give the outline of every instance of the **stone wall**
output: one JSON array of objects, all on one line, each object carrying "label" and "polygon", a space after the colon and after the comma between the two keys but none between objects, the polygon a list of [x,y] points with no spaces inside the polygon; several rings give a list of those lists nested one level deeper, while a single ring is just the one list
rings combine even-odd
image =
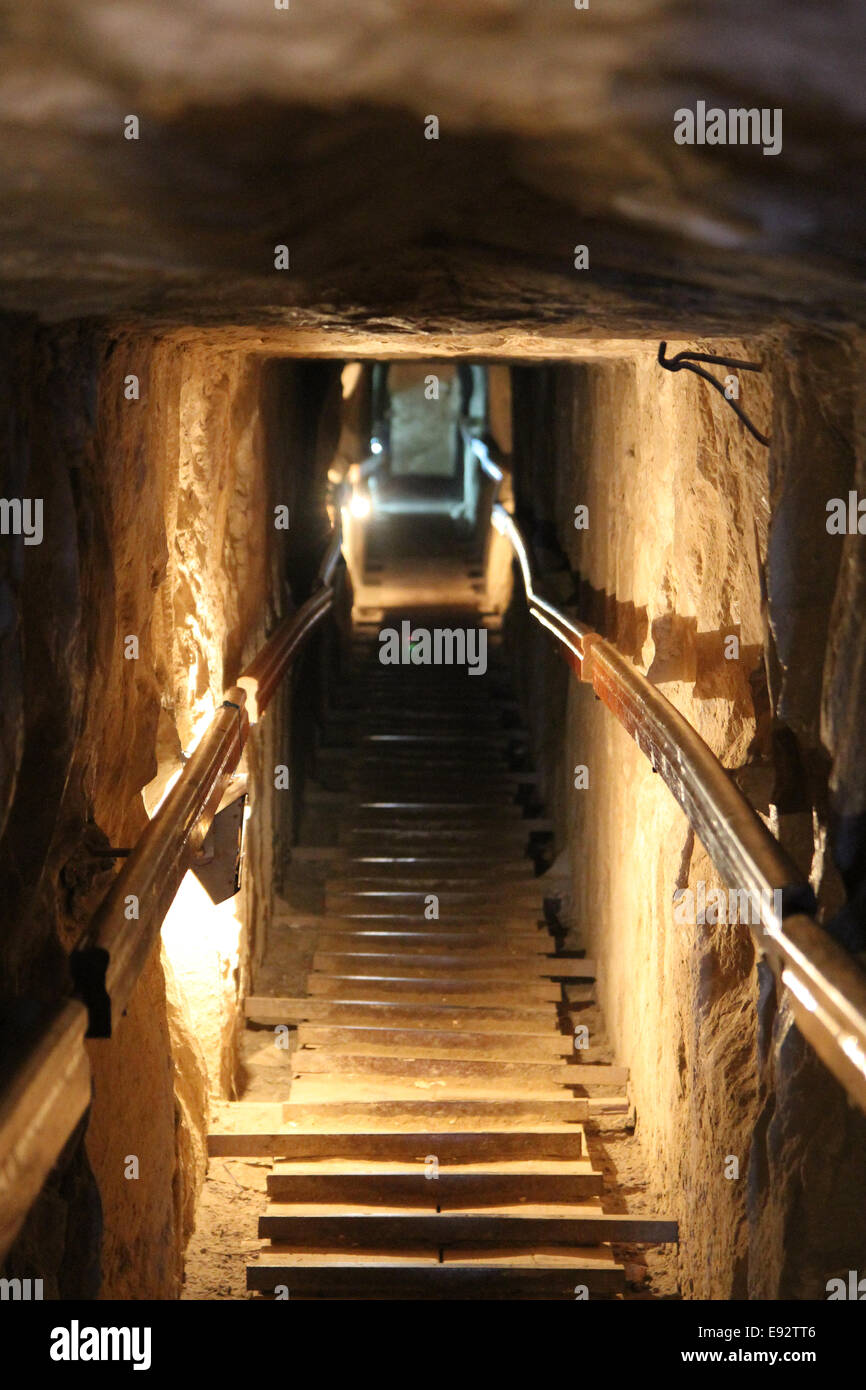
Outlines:
[{"label": "stone wall", "polygon": [[[858,353],[851,343],[793,336],[774,341],[689,343],[695,349],[766,361],[761,377],[741,377],[742,403],[773,442],[768,452],[748,436],[719,395],[692,376],[663,374],[649,345],[618,361],[515,371],[515,485],[522,519],[534,540],[547,591],[602,632],[654,680],[730,769],[742,768],[758,808],[809,873],[829,916],[842,897],[829,850],[834,807],[862,816],[847,769],[863,760],[864,735],[852,712],[862,693],[862,644],[854,641],[863,562],[854,537],[827,546],[825,503],[862,464],[862,407],[852,399]],[[671,795],[611,714],[567,674],[545,634],[528,623],[518,590],[508,624],[561,848],[569,848],[575,925],[588,954],[600,961],[599,988],[608,1031],[630,1073],[639,1134],[680,1227],[680,1278],[685,1297],[822,1298],[828,1277],[862,1263],[866,1242],[865,1122],[800,1038],[756,956],[747,926],[678,924],[673,918],[674,889],[722,886]],[[801,805],[786,804],[783,789],[790,776],[782,755],[793,746],[811,776]],[[739,638],[739,660],[725,659],[724,638]],[[589,768],[588,790],[573,787],[578,764]],[[588,506],[588,529],[575,529],[575,506]],[[790,581],[804,564],[808,599]],[[852,829],[849,859],[863,853]]]},{"label": "stone wall", "polygon": [[[80,325],[55,330],[6,321],[2,328],[2,384],[13,443],[4,493],[44,499],[45,537],[41,546],[4,546],[3,603],[2,879],[3,884],[2,980],[19,1016],[25,1000],[51,1002],[66,986],[65,954],[84,929],[115,871],[93,851],[135,843],[160,796],[221,697],[287,606],[286,572],[305,573],[322,535],[321,482],[336,425],[319,428],[337,369],[290,367],[210,346],[205,338],[152,338]],[[88,1043],[95,1084],[84,1153],[80,1136],[31,1214],[8,1263],[18,1272],[44,1278],[48,1296],[175,1297],[180,1289],[183,1251],[204,1169],[208,1095],[236,1093],[238,998],[245,985],[251,952],[263,935],[273,856],[273,768],[289,735],[286,701],[275,719],[252,732],[247,755],[252,806],[242,895],[215,909],[189,875],[164,926],[162,949],[153,954],[111,1040]],[[274,528],[275,505],[290,506],[290,531]],[[131,636],[138,641],[138,659],[126,659]],[[132,1155],[138,1160],[138,1179],[128,1177]]]}]

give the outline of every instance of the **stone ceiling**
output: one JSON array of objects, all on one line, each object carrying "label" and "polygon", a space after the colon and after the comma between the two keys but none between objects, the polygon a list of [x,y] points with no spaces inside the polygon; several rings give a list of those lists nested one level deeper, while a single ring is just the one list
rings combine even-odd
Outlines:
[{"label": "stone ceiling", "polygon": [[[741,330],[790,320],[863,321],[865,86],[860,73],[866,17],[857,3],[599,0],[578,11],[570,0],[292,0],[285,11],[264,0],[36,0],[0,10],[0,308],[58,319],[96,315],[164,327],[237,324],[249,343],[290,345],[299,334],[351,340],[372,333],[391,339],[424,330],[419,352],[462,339],[532,353],[532,342]],[[714,106],[782,107],[784,140],[779,156],[751,147],[684,147],[673,142],[674,111],[702,100]],[[589,246],[590,269],[574,270],[574,245]],[[290,269],[274,269],[276,244],[289,246]],[[124,117],[139,117],[140,139],[124,139]],[[428,114],[439,117],[439,141],[423,137]]]}]

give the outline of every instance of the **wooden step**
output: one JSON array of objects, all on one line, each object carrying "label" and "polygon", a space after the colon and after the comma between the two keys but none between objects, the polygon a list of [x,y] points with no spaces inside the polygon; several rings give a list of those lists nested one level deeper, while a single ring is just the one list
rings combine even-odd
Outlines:
[{"label": "wooden step", "polygon": [[539,915],[543,910],[543,895],[536,893],[510,892],[505,884],[491,890],[451,890],[439,884],[438,888],[432,885],[424,889],[341,889],[337,891],[326,887],[325,898],[326,912],[336,914],[364,912],[382,912],[408,914],[420,921],[432,920],[427,912],[430,894],[437,896],[439,916],[450,915],[467,910],[493,915],[502,908],[507,908],[511,915]]},{"label": "wooden step", "polygon": [[396,768],[373,775],[344,766],[341,770],[331,769],[328,774],[331,782],[337,782],[342,790],[364,805],[374,801],[407,802],[424,799],[430,803],[468,801],[494,806],[498,813],[519,803],[520,798],[527,796],[523,788],[532,784],[520,779],[520,774],[503,771],[480,777],[443,771],[425,773],[424,769],[400,770]]},{"label": "wooden step", "polygon": [[[551,819],[533,813],[540,777],[523,766],[529,737],[499,701],[509,679],[503,663],[478,685],[450,671],[381,670],[376,659],[378,628],[393,617],[383,611],[369,631],[351,700],[329,713],[329,727],[314,742],[321,783],[309,785],[310,831],[339,842],[292,855],[290,893],[302,902],[326,904],[324,913],[279,911],[270,927],[281,948],[312,962],[305,997],[249,997],[244,1008],[251,1025],[293,1024],[298,1031],[282,1071],[288,1099],[247,1108],[217,1103],[208,1152],[274,1160],[258,1234],[273,1241],[248,1268],[248,1288],[267,1295],[283,1284],[293,1300],[569,1299],[586,1287],[593,1297],[612,1297],[624,1288],[624,1273],[608,1243],[675,1240],[675,1222],[603,1211],[603,1175],[589,1159],[583,1125],[626,1124],[628,1070],[576,1053],[565,1025],[594,994],[595,963],[557,952],[563,932],[545,922],[545,899],[558,897],[562,885],[534,872],[538,848],[554,832]],[[431,893],[438,899],[438,917],[425,916]]]},{"label": "wooden step", "polygon": [[327,874],[324,885],[329,896],[368,894],[373,895],[403,896],[417,898],[432,892],[457,896],[496,898],[508,896],[521,902],[528,901],[534,906],[543,901],[542,880],[528,874],[520,878],[492,872],[488,875],[450,872],[446,869],[414,874],[355,873]]},{"label": "wooden step", "polygon": [[[327,746],[341,748],[348,751],[360,748],[366,751],[375,748],[384,750],[413,749],[421,753],[429,750],[463,748],[476,757],[480,754],[496,754],[510,747],[525,747],[528,742],[527,732],[519,727],[479,728],[475,733],[461,729],[441,731],[430,727],[426,729],[407,727],[389,730],[381,727],[374,728],[361,719],[351,720],[346,719],[344,726],[326,730]],[[350,741],[345,737],[351,728],[356,737]],[[340,739],[347,740],[341,744]]]},{"label": "wooden step", "polygon": [[427,788],[451,782],[470,788],[499,786],[512,791],[515,787],[539,785],[539,775],[509,766],[507,758],[483,758],[483,768],[478,766],[477,754],[474,766],[470,765],[465,756],[444,753],[441,747],[426,756],[417,749],[388,753],[381,750],[364,749],[350,759],[333,759],[337,766],[349,772],[351,781],[363,794],[370,788],[388,784],[391,780],[407,782],[422,792]]},{"label": "wooden step", "polygon": [[393,1249],[402,1246],[449,1248],[490,1244],[510,1248],[603,1243],[652,1244],[674,1243],[679,1239],[677,1222],[668,1218],[606,1213],[589,1196],[575,1203],[553,1204],[527,1202],[517,1206],[475,1210],[463,1208],[438,1211],[422,1204],[387,1208],[376,1204],[270,1202],[259,1219],[258,1236],[308,1249],[335,1250],[348,1247]]},{"label": "wooden step", "polygon": [[508,883],[499,883],[489,887],[446,888],[440,883],[438,890],[431,884],[429,893],[426,883],[422,889],[413,884],[410,888],[394,887],[364,887],[349,880],[335,887],[334,883],[325,884],[329,912],[341,913],[344,907],[353,913],[370,903],[381,903],[393,911],[406,912],[416,909],[418,916],[423,917],[430,892],[435,892],[439,900],[439,910],[444,905],[484,905],[503,902],[509,903],[520,912],[544,908],[544,892],[526,890]]},{"label": "wooden step", "polygon": [[291,1054],[292,1074],[296,1076],[345,1074],[432,1079],[489,1079],[493,1084],[500,1080],[505,1084],[523,1083],[530,1089],[542,1086],[613,1086],[621,1089],[629,1080],[628,1068],[605,1064],[555,1063],[550,1061],[464,1058],[457,1056],[431,1058],[419,1048],[405,1056],[383,1056],[372,1051],[347,1053],[303,1046]]},{"label": "wooden step", "polygon": [[486,1057],[502,1060],[510,1058],[548,1060],[558,1056],[570,1056],[573,1051],[573,1040],[565,1035],[552,1032],[512,1035],[502,1031],[487,1033],[476,1031],[449,1032],[444,1029],[346,1026],[302,1024],[297,1029],[298,1047],[321,1048],[329,1051],[344,1050],[357,1055],[369,1050],[377,1055]]},{"label": "wooden step", "polygon": [[[493,801],[498,797],[503,804],[514,798],[521,784],[514,780],[522,775],[521,770],[507,764],[514,750],[510,747],[501,747],[497,767],[486,761],[492,750],[466,747],[470,766],[449,765],[441,759],[442,745],[437,749],[416,747],[407,759],[397,758],[388,764],[381,760],[391,750],[383,746],[367,745],[342,759],[341,770],[356,781],[353,789],[355,796],[369,802],[379,799],[378,789],[391,778],[405,780],[411,789],[410,793],[393,799],[426,803],[437,800],[439,796],[430,794],[440,786],[454,782],[461,787],[460,797],[467,796],[467,804]],[[358,783],[358,774],[363,769],[373,794],[365,794],[366,788]],[[491,788],[491,794],[481,794],[484,787]]]},{"label": "wooden step", "polygon": [[[472,1159],[463,1157],[456,1162],[443,1162],[438,1155],[426,1154],[423,1159],[324,1158],[320,1159],[278,1159],[267,1180],[267,1191],[273,1201],[326,1201],[388,1205],[389,1198],[400,1194],[399,1206],[405,1199],[427,1208],[443,1204],[465,1206],[487,1208],[490,1201],[510,1208],[522,1202],[571,1202],[580,1195],[594,1195],[603,1187],[602,1175],[585,1155],[571,1159],[533,1158]],[[297,1196],[297,1185],[312,1189],[318,1183],[321,1189],[317,1195]],[[329,1195],[327,1186],[332,1183],[344,1184],[334,1198]],[[524,1189],[517,1192],[515,1184],[524,1183]],[[357,1191],[357,1197],[348,1196],[349,1190]],[[506,1190],[517,1195],[501,1195]]]},{"label": "wooden step", "polygon": [[527,1098],[444,1098],[439,1094],[422,1099],[417,1089],[410,1098],[376,1098],[370,1101],[356,1095],[347,1097],[345,1087],[338,1088],[330,1081],[309,1078],[295,1083],[285,1109],[283,1124],[307,1127],[310,1122],[342,1127],[416,1129],[421,1120],[433,1126],[479,1129],[528,1129],[542,1123],[585,1123],[593,1107],[589,1099],[573,1098],[566,1092],[567,1099]]},{"label": "wooden step", "polygon": [[290,1248],[277,1245],[263,1249],[247,1271],[247,1288],[254,1291],[273,1292],[277,1284],[287,1288],[289,1299],[320,1298],[362,1298],[404,1301],[418,1299],[524,1299],[528,1297],[575,1300],[575,1288],[585,1287],[591,1294],[613,1294],[625,1288],[625,1274],[608,1247],[559,1247],[555,1249],[518,1252],[493,1249],[446,1251],[440,1264],[437,1251],[381,1253],[377,1252],[297,1253]]},{"label": "wooden step", "polygon": [[330,1101],[409,1101],[426,1097],[443,1101],[458,1100],[485,1102],[492,1101],[527,1100],[556,1103],[572,1094],[565,1086],[553,1083],[529,1085],[521,1079],[462,1076],[454,1072],[441,1075],[393,1075],[369,1073],[332,1072],[325,1074],[304,1074],[293,1078],[289,1103],[312,1104]]},{"label": "wooden step", "polygon": [[527,913],[522,919],[500,918],[498,910],[470,908],[455,909],[444,907],[437,918],[428,919],[416,913],[377,911],[361,911],[336,917],[332,915],[323,920],[338,921],[349,930],[381,929],[394,930],[429,930],[432,924],[438,932],[476,930],[482,932],[502,931],[506,934],[537,938],[546,927],[540,926],[541,912]]},{"label": "wooden step", "polygon": [[545,925],[539,925],[540,918],[513,918],[504,916],[495,920],[446,923],[439,920],[420,919],[414,913],[411,917],[387,915],[341,916],[331,914],[287,913],[280,911],[272,918],[271,927],[276,932],[303,931],[367,933],[376,932],[400,933],[407,938],[418,935],[422,939],[432,933],[460,945],[456,937],[462,935],[473,941],[485,938],[515,946],[533,943],[549,954],[554,948],[554,939]]},{"label": "wooden step", "polygon": [[428,1026],[443,1030],[463,1031],[467,1030],[512,1035],[558,1030],[557,1011],[553,1005],[513,1006],[492,1005],[489,1001],[483,1005],[444,1005],[431,1001],[420,1004],[408,1002],[388,1003],[372,1000],[349,1002],[307,997],[248,996],[245,1002],[245,1014],[248,1019],[262,1025],[271,1025],[310,1022],[352,1026],[387,1025],[401,1027]]},{"label": "wooden step", "polygon": [[[280,1163],[268,1177],[268,1194],[274,1204],[313,1205],[322,1204],[344,1209],[347,1217],[357,1204],[371,1212],[378,1208],[388,1212],[405,1206],[416,1212],[483,1211],[491,1211],[505,1220],[508,1212],[519,1213],[531,1205],[556,1204],[556,1212],[548,1213],[551,1231],[553,1222],[569,1214],[569,1204],[602,1193],[602,1175],[580,1160],[569,1167],[570,1173],[557,1172],[555,1164],[548,1173],[453,1172],[440,1169],[437,1179],[425,1179],[423,1164],[413,1172],[396,1172],[400,1165],[391,1164],[392,1172],[369,1176],[362,1172],[304,1172],[303,1161],[287,1165]],[[285,1239],[284,1231],[259,1226],[259,1235]],[[514,1237],[500,1235],[499,1244],[510,1244]],[[574,1234],[561,1237],[570,1242]],[[528,1160],[520,1168],[532,1166]]]},{"label": "wooden step", "polygon": [[477,857],[460,853],[455,849],[454,855],[424,856],[356,856],[337,859],[332,855],[325,856],[329,873],[335,877],[366,874],[384,876],[397,875],[425,879],[432,874],[470,872],[480,879],[505,878],[510,883],[516,880],[542,886],[544,879],[533,874],[531,860],[516,860],[507,853],[493,860],[488,854],[482,863]]},{"label": "wooden step", "polygon": [[475,952],[436,954],[367,951],[359,952],[331,952],[320,950],[313,956],[313,971],[331,975],[340,974],[361,977],[383,978],[392,974],[401,978],[424,979],[431,976],[494,981],[511,981],[555,979],[595,979],[595,962],[533,954],[524,958],[508,959],[488,952],[480,962]]},{"label": "wooden step", "polygon": [[311,996],[349,1002],[363,1000],[379,1002],[433,1003],[475,1006],[516,1006],[531,1007],[536,1004],[555,1003],[561,999],[560,987],[554,984],[536,983],[529,980],[512,984],[482,978],[462,979],[434,976],[423,978],[402,978],[392,975],[369,978],[345,975],[329,975],[312,973],[307,980]]},{"label": "wooden step", "polygon": [[[302,1159],[343,1157],[421,1162],[432,1153],[442,1162],[452,1162],[531,1158],[576,1159],[586,1157],[586,1141],[581,1124],[541,1123],[522,1129],[482,1129],[453,1127],[438,1130],[396,1129],[335,1128],[323,1122],[284,1129],[281,1105],[278,1119],[267,1129],[263,1117],[221,1114],[222,1124],[208,1135],[208,1153],[213,1156],[228,1156]],[[231,1108],[252,1109],[241,1101]]]},{"label": "wooden step", "polygon": [[507,822],[496,828],[495,834],[483,824],[456,823],[453,818],[435,825],[419,823],[382,825],[341,823],[338,834],[338,843],[353,852],[359,847],[381,847],[388,845],[405,853],[414,848],[437,856],[454,846],[465,850],[468,845],[475,845],[482,854],[487,846],[497,854],[505,846],[512,846],[516,857],[522,857],[532,835],[552,829],[550,822],[527,818]]},{"label": "wooden step", "polygon": [[380,818],[391,818],[395,821],[421,819],[424,823],[435,822],[437,818],[450,824],[457,818],[461,824],[467,822],[480,822],[489,827],[494,837],[496,823],[523,820],[523,808],[518,805],[504,805],[496,800],[477,799],[472,801],[428,799],[409,799],[389,798],[357,802],[352,807],[351,824],[361,825],[368,821],[375,825]]},{"label": "wooden step", "polygon": [[420,931],[370,931],[320,932],[316,943],[319,950],[325,952],[365,954],[369,952],[400,955],[412,958],[438,952],[446,952],[459,958],[498,961],[543,959],[553,949],[553,939],[535,929],[531,935],[498,935],[493,932],[458,931],[437,933]]}]

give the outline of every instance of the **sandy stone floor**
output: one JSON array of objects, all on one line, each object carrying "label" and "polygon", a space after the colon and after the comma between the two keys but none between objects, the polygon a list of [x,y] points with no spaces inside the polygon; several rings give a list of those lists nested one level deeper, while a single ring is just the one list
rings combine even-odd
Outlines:
[{"label": "sandy stone floor", "polygon": [[256,1230],[258,1217],[267,1204],[266,1178],[271,1166],[269,1160],[241,1159],[210,1159],[208,1176],[199,1205],[195,1230],[188,1250],[182,1300],[234,1300],[254,1297],[245,1290],[246,1262],[259,1246]]}]

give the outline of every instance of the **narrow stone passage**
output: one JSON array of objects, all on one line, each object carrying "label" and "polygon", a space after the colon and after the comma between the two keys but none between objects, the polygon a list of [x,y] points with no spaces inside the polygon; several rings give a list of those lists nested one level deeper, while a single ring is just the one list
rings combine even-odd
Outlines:
[{"label": "narrow stone passage", "polygon": [[[331,708],[315,763],[325,789],[310,797],[308,824],[322,826],[320,844],[304,844],[296,860],[321,874],[320,911],[279,922],[261,976],[269,991],[247,1000],[248,1019],[275,1030],[253,1065],[249,1095],[269,1099],[228,1107],[235,1119],[247,1113],[250,1133],[211,1135],[212,1152],[274,1156],[259,1232],[264,1244],[246,1273],[249,1290],[288,1298],[594,1298],[623,1292],[627,1273],[610,1244],[675,1241],[676,1222],[623,1211],[589,1152],[586,1126],[622,1126],[628,1116],[627,1069],[610,1064],[580,1017],[594,999],[593,963],[565,945],[540,871],[551,828],[543,813],[496,620],[464,606],[364,609],[355,625],[351,675],[340,703]],[[279,964],[295,954],[304,964],[300,996],[286,997]],[[379,572],[383,599],[401,592],[398,545],[394,569]],[[339,836],[328,845],[328,809]],[[432,664],[437,651],[452,663]]]}]

